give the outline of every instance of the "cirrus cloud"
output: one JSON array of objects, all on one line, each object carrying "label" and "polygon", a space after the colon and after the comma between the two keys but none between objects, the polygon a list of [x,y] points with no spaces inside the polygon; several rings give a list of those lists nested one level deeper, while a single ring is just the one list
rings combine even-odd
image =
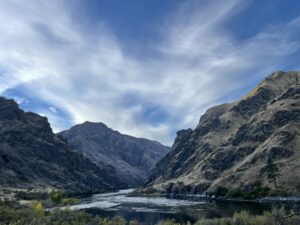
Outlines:
[{"label": "cirrus cloud", "polygon": [[[159,42],[147,44],[144,48],[145,54],[140,57],[124,50],[123,45],[104,23],[100,23],[88,32],[80,27],[80,19],[76,20],[72,16],[70,3],[66,1],[39,1],[3,0],[0,4],[0,20],[1,18],[0,30],[0,93],[4,94],[13,89],[22,90],[22,96],[15,96],[21,98],[33,98],[47,105],[48,110],[39,109],[36,111],[48,116],[55,131],[68,128],[67,126],[86,121],[100,121],[124,133],[158,140],[166,144],[171,144],[176,130],[195,126],[201,114],[212,105],[233,99],[242,94],[266,74],[285,67],[287,61],[300,50],[299,34],[300,18],[295,18],[286,24],[279,24],[264,28],[247,39],[241,40],[226,28],[226,23],[249,5],[237,0],[221,1],[186,1],[180,4],[177,10],[167,15],[156,30]],[[150,55],[145,51],[151,51]]]}]

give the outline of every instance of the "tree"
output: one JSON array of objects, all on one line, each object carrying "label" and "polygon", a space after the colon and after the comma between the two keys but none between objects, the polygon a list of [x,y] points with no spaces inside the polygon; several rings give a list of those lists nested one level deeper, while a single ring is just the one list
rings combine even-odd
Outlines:
[{"label": "tree", "polygon": [[274,163],[272,157],[268,157],[266,168],[267,173],[269,182],[273,182],[276,190],[277,188],[277,180],[276,180],[279,175],[280,175],[279,173],[279,169],[277,165],[275,164]]}]

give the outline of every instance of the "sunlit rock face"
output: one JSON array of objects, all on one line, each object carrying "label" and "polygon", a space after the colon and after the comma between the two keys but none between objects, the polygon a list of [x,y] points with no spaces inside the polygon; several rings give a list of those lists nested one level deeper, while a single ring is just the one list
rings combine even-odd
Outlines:
[{"label": "sunlit rock face", "polygon": [[142,185],[146,180],[149,170],[153,168],[154,166],[171,148],[164,146],[158,142],[149,140],[142,138],[138,138],[122,134],[109,128],[104,123],[99,123],[85,122],[60,133],[58,134],[65,138],[69,143],[73,147],[96,164],[105,165],[112,167],[116,170],[118,178],[130,186],[135,186]]},{"label": "sunlit rock face", "polygon": [[148,184],[158,189],[170,192],[201,192],[214,189],[218,187],[250,189],[255,186],[266,186],[274,188],[272,183],[268,182],[265,166],[268,158],[272,158],[279,168],[278,183],[280,187],[293,193],[300,193],[300,187],[300,72],[276,72],[266,78],[244,98],[232,103],[220,105],[209,109],[200,119],[198,126],[193,130],[185,130],[179,131],[171,150],[157,165],[152,171]]},{"label": "sunlit rock face", "polygon": [[96,165],[69,147],[66,142],[53,133],[47,118],[34,113],[22,111],[14,100],[10,100],[0,97],[0,187],[35,188],[49,187],[79,191],[85,191],[89,190],[93,191],[110,190],[127,187],[127,185],[118,179],[114,169],[103,165]]}]

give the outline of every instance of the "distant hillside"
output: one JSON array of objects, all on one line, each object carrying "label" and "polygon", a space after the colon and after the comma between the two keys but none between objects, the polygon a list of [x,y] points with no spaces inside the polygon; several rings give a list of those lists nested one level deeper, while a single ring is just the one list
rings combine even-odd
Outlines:
[{"label": "distant hillside", "polygon": [[53,133],[47,119],[36,114],[22,111],[14,100],[10,100],[0,97],[0,187],[17,187],[21,188],[54,187],[64,189],[80,191],[91,190],[113,190],[126,187],[128,186],[118,179],[113,168],[99,164],[97,166],[81,155],[70,148],[66,142]]},{"label": "distant hillside", "polygon": [[81,152],[85,156],[95,163],[100,165],[104,164],[109,165],[115,168],[120,179],[131,186],[136,186],[144,183],[148,172],[162,157],[166,155],[170,148],[162,145],[158,142],[149,140],[142,138],[138,138],[122,134],[109,128],[104,123],[99,123],[85,122],[60,133],[58,133],[68,140],[69,144]]},{"label": "distant hillside", "polygon": [[268,181],[267,162],[269,158],[279,169],[279,175],[277,179],[278,186],[292,193],[300,193],[300,72],[278,72],[271,75],[264,80],[245,97],[233,103],[220,105],[207,110],[194,130],[190,129],[178,131],[177,136],[171,151],[160,161],[152,172],[147,185],[169,192],[189,192],[198,193],[218,187],[251,189],[257,186],[274,188],[274,184]]}]

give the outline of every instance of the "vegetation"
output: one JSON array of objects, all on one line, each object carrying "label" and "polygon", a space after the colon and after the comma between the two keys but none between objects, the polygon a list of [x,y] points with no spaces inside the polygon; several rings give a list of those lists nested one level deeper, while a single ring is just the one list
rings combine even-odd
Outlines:
[{"label": "vegetation", "polygon": [[48,206],[49,207],[53,206],[66,205],[70,205],[75,204],[79,202],[79,200],[76,196],[76,193],[65,192],[53,191],[49,193],[45,192],[29,191],[17,191],[15,194],[16,201],[17,200],[37,201],[39,201],[43,204]]},{"label": "vegetation", "polygon": [[267,162],[266,169],[268,176],[269,182],[273,182],[276,190],[277,188],[277,181],[276,181],[278,176],[280,175],[279,173],[279,169],[275,163],[274,165],[273,159],[270,157],[269,157]]},{"label": "vegetation", "polygon": [[270,196],[272,192],[273,194],[273,196],[278,196],[278,195],[275,191],[271,192],[271,189],[267,187],[256,187],[252,189],[254,190],[248,191],[243,191],[240,189],[234,189],[227,192],[226,195],[227,198],[232,198],[249,199],[256,199],[268,196]]},{"label": "vegetation", "polygon": [[238,188],[236,189],[230,189],[230,190],[224,187],[218,187],[215,191],[208,193],[209,198],[210,197],[224,198],[237,199],[243,199],[250,200],[257,199],[265,197],[274,197],[278,196],[282,197],[286,197],[290,194],[288,192],[282,189],[278,188],[277,181],[277,179],[280,175],[278,165],[274,164],[273,160],[270,156],[267,161],[267,163],[264,169],[267,173],[269,181],[273,183],[274,183],[274,185],[275,189],[270,189],[272,188],[262,186],[260,183],[254,185],[254,186],[247,190]]},{"label": "vegetation", "polygon": [[165,220],[167,221],[162,221],[157,224],[158,225],[180,225],[182,224],[178,223],[173,220]]},{"label": "vegetation", "polygon": [[267,197],[285,197],[290,196],[288,192],[282,189],[276,188],[278,189],[271,189],[268,187],[259,186],[255,186],[248,190],[246,190],[238,188],[234,189],[230,189],[230,190],[224,187],[218,187],[214,192],[210,192],[208,193],[208,197],[209,197],[223,198],[232,199],[255,200],[256,199]]},{"label": "vegetation", "polygon": [[128,222],[120,217],[116,217],[111,219],[101,218],[97,216],[93,216],[89,214],[82,211],[60,210],[58,209],[50,211],[46,211],[43,206],[40,202],[35,202],[29,206],[22,206],[15,202],[2,201],[0,204],[0,224],[7,225],[87,225],[85,224],[94,225],[137,225],[138,223],[134,221]]},{"label": "vegetation", "polygon": [[22,200],[43,200],[47,199],[49,194],[46,192],[39,192],[23,191],[17,191],[15,195],[16,198]]},{"label": "vegetation", "polygon": [[[33,202],[33,204],[29,206],[20,205],[16,202],[0,201],[0,224],[7,225],[87,225],[141,225],[141,223],[134,221],[127,221],[120,217],[110,218],[103,218],[91,215],[83,211],[60,210],[58,209],[50,211],[45,210],[41,202]],[[287,213],[283,208],[274,210],[271,212],[266,212],[262,215],[251,215],[247,212],[243,211],[234,214],[232,218],[225,218],[203,219],[193,224],[196,225],[300,225],[300,216],[293,212]],[[185,224],[179,223],[172,220],[166,220],[158,223],[157,225],[192,225],[189,222]]]},{"label": "vegetation", "polygon": [[262,215],[251,215],[246,211],[242,211],[239,213],[235,213],[232,218],[225,218],[205,219],[201,220],[195,223],[194,225],[298,225],[300,222],[300,218],[297,216],[287,216],[285,211],[283,208],[279,210],[273,210],[273,212],[267,212]]},{"label": "vegetation", "polygon": [[60,204],[62,202],[63,198],[61,193],[57,191],[52,191],[49,195],[49,199],[50,197],[51,201],[57,204]]}]

